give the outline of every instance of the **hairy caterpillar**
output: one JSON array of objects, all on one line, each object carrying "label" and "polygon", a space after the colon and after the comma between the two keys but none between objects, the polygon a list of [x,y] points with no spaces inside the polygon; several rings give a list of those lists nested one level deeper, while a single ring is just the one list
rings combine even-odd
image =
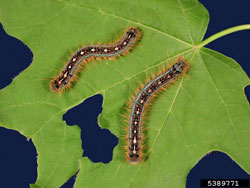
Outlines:
[{"label": "hairy caterpillar", "polygon": [[89,45],[82,48],[75,53],[73,55],[67,63],[65,67],[61,72],[60,75],[53,79],[50,84],[50,87],[52,91],[58,92],[70,86],[71,82],[73,81],[75,76],[74,76],[79,68],[81,63],[87,63],[87,61],[93,59],[93,57],[96,58],[105,58],[116,57],[125,53],[128,52],[135,43],[140,36],[140,31],[136,28],[131,27],[127,30],[125,34],[121,40],[113,44],[105,45]]},{"label": "hairy caterpillar", "polygon": [[146,106],[151,99],[156,95],[159,90],[165,86],[167,86],[176,80],[188,70],[190,66],[185,60],[185,59],[180,56],[174,64],[165,71],[162,72],[145,84],[139,91],[135,97],[130,101],[131,105],[129,112],[130,112],[129,117],[129,126],[127,138],[128,145],[127,148],[127,153],[126,157],[128,162],[132,164],[138,164],[142,159],[143,152],[142,151],[143,135],[142,130],[143,118],[145,111]]}]

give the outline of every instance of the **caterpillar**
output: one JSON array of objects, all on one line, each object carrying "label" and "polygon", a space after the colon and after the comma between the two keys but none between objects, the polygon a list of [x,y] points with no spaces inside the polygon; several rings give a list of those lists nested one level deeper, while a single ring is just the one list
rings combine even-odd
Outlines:
[{"label": "caterpillar", "polygon": [[88,60],[90,60],[94,58],[110,58],[119,56],[128,52],[138,39],[139,37],[140,39],[141,34],[138,28],[132,27],[127,30],[125,34],[120,41],[117,42],[113,44],[103,45],[89,45],[82,48],[73,54],[74,55],[70,58],[65,67],[61,72],[60,75],[55,78],[51,80],[50,87],[52,91],[57,92],[61,91],[62,90],[71,86],[71,82],[74,80],[76,73],[79,69],[82,62],[86,64]]},{"label": "caterpillar", "polygon": [[161,88],[168,86],[186,72],[189,70],[190,64],[186,62],[185,58],[179,57],[173,65],[165,71],[162,72],[148,82],[140,89],[138,93],[130,102],[131,106],[129,112],[129,127],[127,136],[127,140],[128,144],[126,148],[127,148],[127,153],[126,158],[128,163],[134,164],[138,164],[142,159],[143,151],[142,153],[143,134],[142,125],[146,107],[149,102]]}]

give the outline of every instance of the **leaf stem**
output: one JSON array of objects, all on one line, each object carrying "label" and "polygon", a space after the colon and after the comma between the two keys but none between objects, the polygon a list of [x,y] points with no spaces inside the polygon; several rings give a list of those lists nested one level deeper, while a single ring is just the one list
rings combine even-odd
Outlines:
[{"label": "leaf stem", "polygon": [[244,24],[246,25],[241,25],[230,28],[217,33],[209,37],[196,46],[196,48],[200,48],[217,39],[224,36],[238,31],[245,30],[250,30],[250,24]]}]

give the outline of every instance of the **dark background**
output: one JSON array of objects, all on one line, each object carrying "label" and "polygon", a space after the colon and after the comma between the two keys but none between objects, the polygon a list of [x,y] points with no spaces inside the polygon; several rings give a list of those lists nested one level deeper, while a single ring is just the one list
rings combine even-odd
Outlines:
[{"label": "dark background", "polygon": [[[34,183],[37,177],[36,150],[31,140],[27,141],[25,137],[13,130],[8,130],[4,128],[0,127],[0,188],[28,188],[30,183]],[[68,111],[63,117],[68,125],[78,124],[84,132],[88,131],[88,135],[80,135],[83,141],[84,155],[94,162],[99,162],[108,163],[112,158],[112,154],[113,148],[117,145],[118,141],[117,137],[110,133],[110,131],[105,129],[100,129],[97,123],[97,116],[102,112],[102,96],[97,95],[88,99],[84,102],[76,107]],[[208,10],[210,14],[210,21],[205,38],[224,29],[237,25],[250,23],[250,0],[199,0]],[[32,61],[32,53],[27,46],[18,40],[7,35],[4,31],[2,27],[0,27],[0,85],[0,90],[10,84],[12,79],[22,71],[29,66]],[[250,179],[249,175],[245,172],[230,158],[226,154],[219,152],[213,152],[205,156],[200,161],[190,172],[187,179],[187,188],[199,188],[199,180],[202,178],[211,178],[215,179],[224,178],[246,178]],[[235,59],[250,77],[250,30],[246,31],[242,31],[220,38],[205,47],[215,50]],[[72,188],[75,177],[72,177],[66,184],[61,187],[65,188]],[[250,85],[244,90],[250,102]],[[108,152],[100,152],[101,148]],[[92,141],[92,137],[96,139]],[[95,150],[92,149],[94,145]]]}]

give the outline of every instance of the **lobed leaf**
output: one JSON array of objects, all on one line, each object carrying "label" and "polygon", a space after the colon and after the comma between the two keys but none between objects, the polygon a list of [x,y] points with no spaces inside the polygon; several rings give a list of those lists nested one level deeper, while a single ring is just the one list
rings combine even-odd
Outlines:
[{"label": "lobed leaf", "polygon": [[[31,66],[23,72],[7,87],[0,91],[0,126],[18,131],[25,136],[32,139],[37,149],[38,155],[38,176],[36,184],[30,187],[55,188],[59,187],[80,169],[76,182],[75,187],[167,187],[176,188],[185,187],[187,174],[202,156],[213,150],[217,150],[225,152],[229,155],[248,172],[250,172],[249,158],[250,134],[250,112],[249,105],[242,89],[250,83],[249,79],[240,66],[233,60],[217,52],[204,48],[199,49],[195,47],[203,38],[209,19],[206,9],[196,0],[115,0],[96,0],[86,1],[70,0],[66,1],[58,0],[35,0],[5,1],[1,0],[0,13],[0,20],[8,34],[15,36],[30,47],[34,56]],[[82,157],[80,130],[78,126],[68,127],[62,120],[62,115],[69,109],[91,96],[99,93],[104,96],[103,111],[99,119],[99,124],[110,131],[121,139],[121,130],[125,126],[121,114],[124,106],[142,82],[152,74],[157,72],[161,67],[173,61],[179,56],[183,56],[191,65],[190,71],[157,99],[151,109],[148,124],[148,159],[140,165],[130,165],[125,162],[120,143],[114,150],[113,160],[109,164],[93,163],[88,159]],[[140,42],[131,53],[113,61],[102,60],[93,62],[86,66],[72,89],[66,91],[59,95],[50,91],[49,84],[51,78],[57,75],[71,54],[71,50],[75,50],[80,46],[96,43],[109,43],[118,39],[124,30],[131,26],[139,27],[143,35]]]}]

